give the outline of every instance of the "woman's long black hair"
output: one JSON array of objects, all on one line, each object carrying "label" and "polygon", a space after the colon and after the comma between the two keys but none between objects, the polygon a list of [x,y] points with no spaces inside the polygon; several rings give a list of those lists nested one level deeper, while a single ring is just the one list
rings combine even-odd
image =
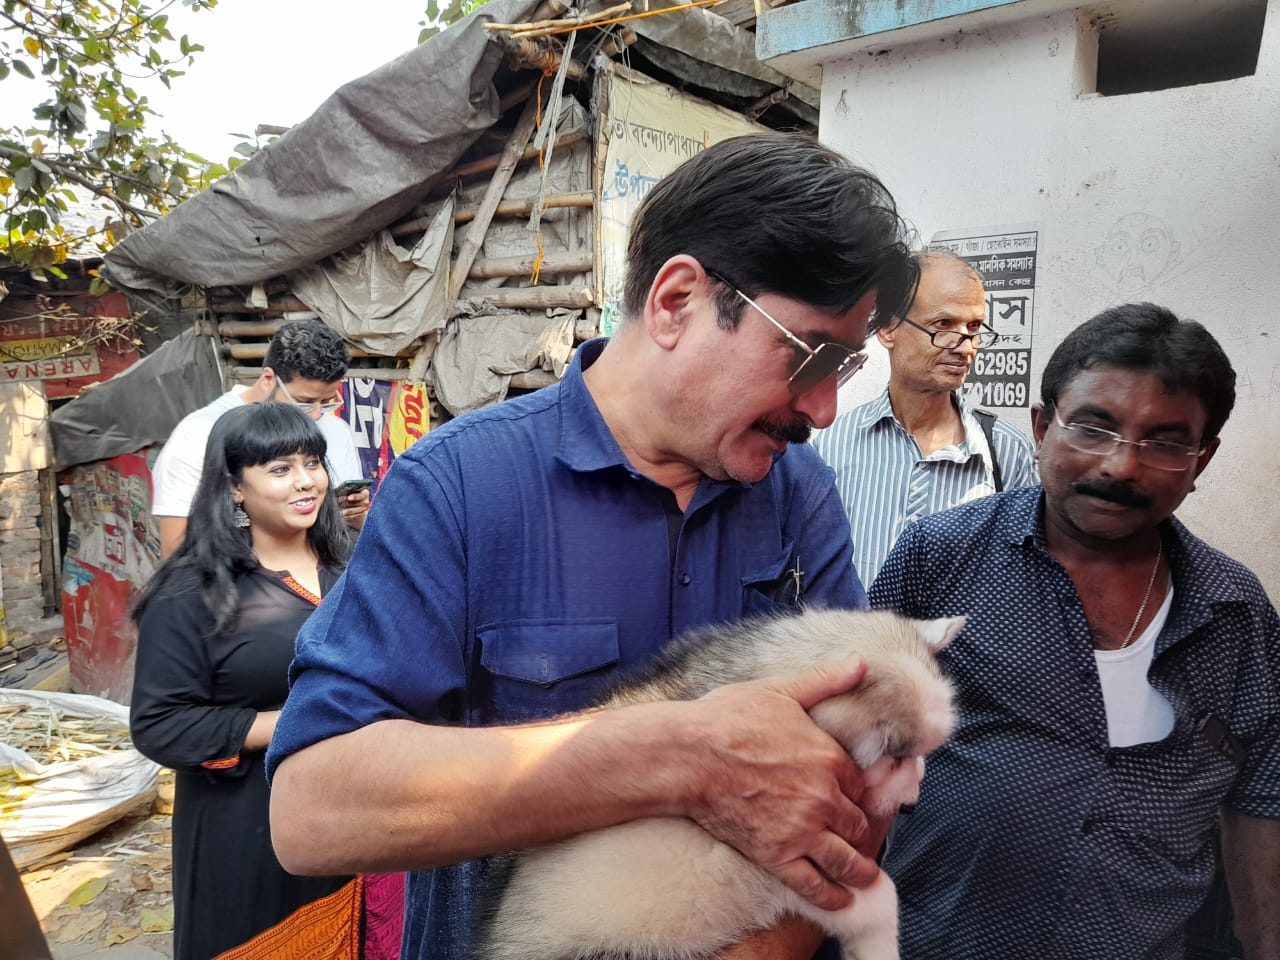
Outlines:
[{"label": "woman's long black hair", "polygon": [[[199,575],[203,599],[212,619],[211,636],[233,625],[238,612],[237,577],[260,566],[251,548],[250,529],[235,526],[232,484],[242,482],[244,469],[298,453],[324,460],[327,443],[317,424],[292,405],[270,401],[248,404],[225,413],[216,422],[208,439],[200,482],[192,502],[185,538],[176,552],[162,564],[140,593],[131,615],[137,623],[148,605],[180,571],[191,569]],[[332,484],[319,507],[319,516],[306,535],[322,566],[337,570],[344,566],[351,547],[351,533],[341,518]]]}]

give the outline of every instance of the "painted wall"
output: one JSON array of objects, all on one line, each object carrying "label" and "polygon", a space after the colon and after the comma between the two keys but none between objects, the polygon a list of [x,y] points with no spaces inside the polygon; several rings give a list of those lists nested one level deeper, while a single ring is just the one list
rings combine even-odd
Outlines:
[{"label": "painted wall", "polygon": [[[1097,41],[1089,24],[1068,11],[897,47],[888,43],[823,66],[821,139],[880,174],[926,242],[938,231],[1034,224],[1040,231],[1031,385],[1035,394],[1051,348],[1077,323],[1116,303],[1150,300],[1205,324],[1222,343],[1238,374],[1238,404],[1223,433],[1223,447],[1178,514],[1192,530],[1257,571],[1273,600],[1280,600],[1280,426],[1280,281],[1275,240],[1280,218],[1280,0],[1271,0],[1256,75],[1236,80],[1111,98],[1089,94]],[[841,406],[863,401],[884,387],[888,367],[879,356],[849,384]],[[1022,409],[1000,411],[1029,429],[1029,415]]]}]

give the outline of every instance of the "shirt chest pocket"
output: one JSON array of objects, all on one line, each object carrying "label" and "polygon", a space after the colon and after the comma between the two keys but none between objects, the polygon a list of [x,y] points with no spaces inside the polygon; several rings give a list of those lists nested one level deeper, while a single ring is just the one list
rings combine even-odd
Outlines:
[{"label": "shirt chest pocket", "polygon": [[586,708],[602,695],[619,659],[618,627],[613,619],[572,620],[538,620],[505,621],[478,629],[481,669],[472,703],[474,723],[508,723],[538,719]]},{"label": "shirt chest pocket", "polygon": [[777,555],[759,564],[754,572],[742,577],[743,599],[742,615],[746,616],[788,614],[797,613],[802,605],[805,585],[799,558],[794,556],[793,541],[787,540]]}]

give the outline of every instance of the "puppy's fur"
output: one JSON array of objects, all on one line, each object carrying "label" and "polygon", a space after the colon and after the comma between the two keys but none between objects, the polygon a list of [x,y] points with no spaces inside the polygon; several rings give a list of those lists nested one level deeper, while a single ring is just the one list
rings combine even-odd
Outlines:
[{"label": "puppy's fur", "polygon": [[[479,912],[474,949],[477,960],[702,960],[793,912],[809,918],[838,939],[848,960],[897,960],[897,893],[883,872],[868,888],[856,890],[853,906],[837,912],[822,911],[795,895],[768,873],[685,818],[649,818],[587,833],[514,855],[506,861]],[[604,706],[695,698],[727,683],[787,675],[861,654],[869,664],[864,682],[849,693],[827,699],[809,711],[816,724],[834,737],[864,771],[867,787],[860,804],[871,814],[888,815],[916,801],[925,755],[941,744],[952,730],[952,691],[932,657],[960,631],[964,618],[920,622],[885,612],[814,611],[701,629],[673,642],[646,675],[622,687]]]}]

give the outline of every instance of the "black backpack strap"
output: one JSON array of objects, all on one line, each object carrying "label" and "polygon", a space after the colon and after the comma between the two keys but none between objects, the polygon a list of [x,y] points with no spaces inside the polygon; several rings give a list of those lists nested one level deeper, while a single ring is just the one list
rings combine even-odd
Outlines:
[{"label": "black backpack strap", "polygon": [[994,487],[996,492],[1002,492],[1004,487],[1001,469],[997,457],[993,435],[993,424],[997,418],[995,414],[987,410],[975,409],[973,412],[985,436],[991,460]]}]

